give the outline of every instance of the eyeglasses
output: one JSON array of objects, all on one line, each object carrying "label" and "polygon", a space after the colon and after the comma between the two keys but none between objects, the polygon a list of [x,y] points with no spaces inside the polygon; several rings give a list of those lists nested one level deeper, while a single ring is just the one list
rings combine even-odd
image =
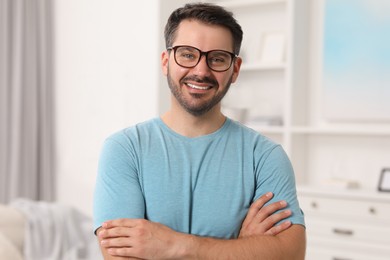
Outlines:
[{"label": "eyeglasses", "polygon": [[213,50],[204,52],[194,47],[190,46],[178,45],[180,46],[169,47],[166,49],[170,51],[173,50],[174,52],[174,57],[175,61],[179,66],[187,68],[192,68],[196,66],[199,62],[204,54],[206,58],[206,62],[209,68],[214,71],[219,72],[223,72],[228,70],[231,66],[234,60],[238,56],[233,53],[227,51],[221,50]]}]

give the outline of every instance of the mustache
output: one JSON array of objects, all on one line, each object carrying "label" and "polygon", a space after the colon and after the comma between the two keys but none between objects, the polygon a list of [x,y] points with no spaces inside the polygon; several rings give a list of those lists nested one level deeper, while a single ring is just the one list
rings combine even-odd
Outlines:
[{"label": "mustache", "polygon": [[205,83],[213,85],[218,85],[218,83],[215,79],[208,77],[198,78],[200,77],[194,76],[189,76],[182,79],[181,82],[182,83],[186,81],[194,81],[198,83]]}]

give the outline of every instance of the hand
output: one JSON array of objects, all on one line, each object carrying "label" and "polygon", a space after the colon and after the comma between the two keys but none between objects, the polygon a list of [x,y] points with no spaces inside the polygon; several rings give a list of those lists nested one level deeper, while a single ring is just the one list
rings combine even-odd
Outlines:
[{"label": "hand", "polygon": [[254,235],[276,235],[285,230],[291,226],[291,222],[289,221],[282,222],[281,224],[275,226],[275,224],[291,215],[291,210],[285,210],[275,213],[277,211],[286,207],[287,203],[284,201],[280,201],[264,206],[274,195],[270,192],[262,196],[253,203],[250,207],[246,216],[244,220],[240,231],[239,238],[247,237]]},{"label": "hand", "polygon": [[118,219],[105,222],[102,226],[98,233],[99,239],[101,242],[101,246],[107,250],[107,253],[113,256],[130,257],[125,259],[167,259],[179,253],[181,244],[184,240],[181,239],[182,234],[174,231],[166,226],[143,219]]}]

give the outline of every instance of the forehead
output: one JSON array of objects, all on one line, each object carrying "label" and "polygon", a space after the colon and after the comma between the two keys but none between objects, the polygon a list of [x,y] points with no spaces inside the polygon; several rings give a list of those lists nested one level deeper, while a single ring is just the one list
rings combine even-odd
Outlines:
[{"label": "forehead", "polygon": [[232,52],[233,52],[233,38],[231,33],[228,28],[218,25],[205,24],[205,23],[195,20],[185,20],[180,23],[177,31],[173,46],[178,45],[188,45],[193,46],[205,51],[216,49],[226,50]]}]

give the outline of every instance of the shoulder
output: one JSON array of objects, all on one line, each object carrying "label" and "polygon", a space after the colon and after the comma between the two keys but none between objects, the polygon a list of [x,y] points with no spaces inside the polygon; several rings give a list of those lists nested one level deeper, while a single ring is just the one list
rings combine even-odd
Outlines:
[{"label": "shoulder", "polygon": [[159,125],[158,120],[158,118],[154,118],[146,121],[141,122],[119,130],[109,135],[106,139],[106,141],[111,141],[122,142],[126,141],[130,139],[134,139],[135,137],[139,137],[139,136],[151,131]]},{"label": "shoulder", "polygon": [[246,140],[244,140],[244,141],[254,145],[256,149],[269,150],[277,149],[280,145],[276,142],[264,135],[259,131],[253,129],[239,122],[229,119],[229,130],[232,134],[236,134],[237,135]]},{"label": "shoulder", "polygon": [[153,128],[157,128],[158,122],[158,118],[153,118],[155,119],[150,119],[122,129],[112,133],[104,139],[103,144],[103,150],[106,151],[113,152],[124,151],[128,152],[130,151],[137,150],[140,145],[141,139],[147,139],[144,135],[153,135]]},{"label": "shoulder", "polygon": [[279,163],[285,165],[285,167],[289,167],[290,162],[288,156],[283,148],[280,144],[275,141],[264,135],[260,132],[240,123],[236,121],[231,120],[229,127],[231,133],[234,133],[234,138],[243,142],[245,147],[250,150],[253,154],[255,161],[261,164],[266,163],[275,163],[276,166]]}]

